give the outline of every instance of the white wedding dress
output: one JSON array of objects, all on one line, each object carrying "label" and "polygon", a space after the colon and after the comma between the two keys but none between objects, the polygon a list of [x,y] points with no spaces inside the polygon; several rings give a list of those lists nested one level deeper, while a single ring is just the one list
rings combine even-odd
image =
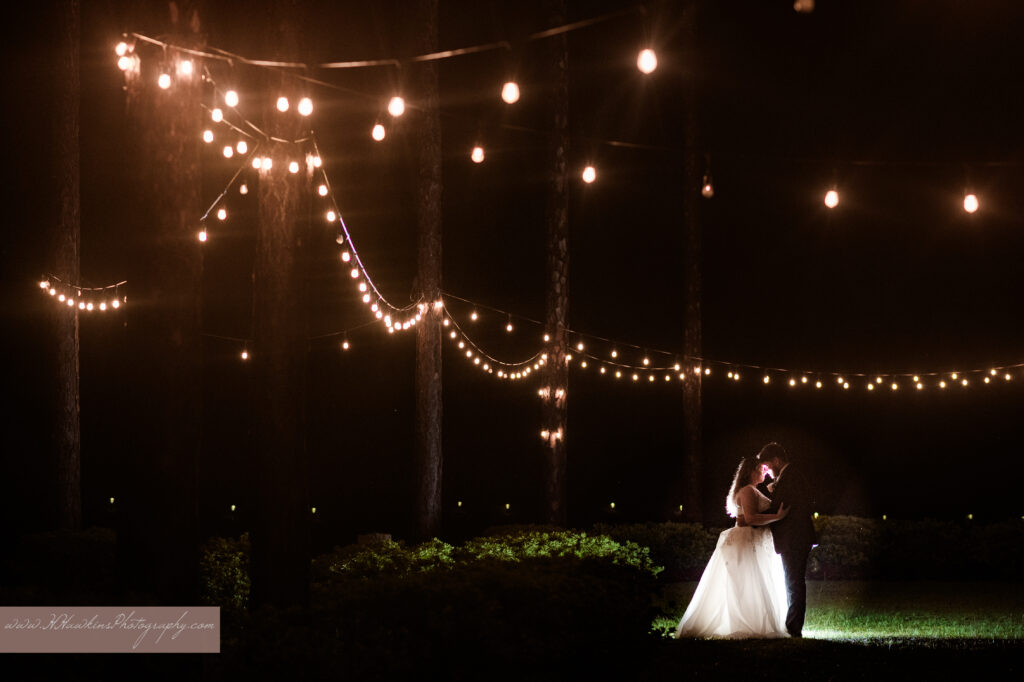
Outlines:
[{"label": "white wedding dress", "polygon": [[[768,527],[735,526],[721,533],[714,551],[676,631],[675,637],[777,638],[789,636],[784,626],[788,605],[781,557],[775,553],[771,531]],[[770,507],[770,500],[754,488],[758,501],[758,514]]]}]

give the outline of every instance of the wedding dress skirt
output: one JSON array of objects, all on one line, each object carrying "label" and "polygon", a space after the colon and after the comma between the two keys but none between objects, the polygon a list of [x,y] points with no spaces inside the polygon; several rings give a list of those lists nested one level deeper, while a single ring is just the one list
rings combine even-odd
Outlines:
[{"label": "wedding dress skirt", "polygon": [[677,629],[676,638],[689,637],[765,638],[789,637],[784,623],[788,606],[781,556],[775,553],[771,532],[767,527],[732,527],[720,534],[716,548]]}]

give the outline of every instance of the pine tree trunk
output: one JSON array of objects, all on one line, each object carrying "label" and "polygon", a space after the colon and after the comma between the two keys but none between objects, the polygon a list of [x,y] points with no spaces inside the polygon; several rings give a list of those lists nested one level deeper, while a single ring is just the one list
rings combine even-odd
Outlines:
[{"label": "pine tree trunk", "polygon": [[[55,47],[57,95],[55,127],[56,160],[59,194],[59,218],[51,243],[51,257],[54,274],[66,283],[79,284],[80,272],[80,158],[79,135],[80,87],[80,0],[64,0],[58,16],[58,39]],[[80,461],[81,456],[79,386],[79,322],[76,308],[54,304],[51,314],[52,332],[56,341],[54,403],[53,451],[56,455],[57,511],[57,527],[64,530],[81,530],[82,524]]]},{"label": "pine tree trunk", "polygon": [[701,521],[702,507],[700,482],[702,453],[702,374],[694,371],[703,355],[702,344],[702,246],[699,210],[701,179],[699,165],[698,134],[698,121],[696,104],[695,67],[697,52],[694,46],[696,38],[696,2],[691,2],[683,12],[683,44],[687,46],[685,63],[690,65],[685,86],[685,95],[683,194],[683,217],[685,234],[684,261],[686,304],[683,347],[688,360],[683,390],[684,464],[682,491],[683,517],[690,521]]},{"label": "pine tree trunk", "polygon": [[[418,253],[418,279],[420,291],[427,304],[422,322],[417,326],[415,385],[416,415],[416,463],[417,475],[415,536],[422,541],[438,536],[441,532],[443,459],[442,442],[442,331],[443,309],[433,306],[434,302],[441,300],[442,264],[442,225],[441,206],[442,180],[438,77],[436,61],[416,64],[410,69],[412,84],[416,92],[415,127],[418,175],[417,202]],[[436,52],[438,42],[438,0],[418,0],[412,17],[416,30],[415,51],[419,54]]]},{"label": "pine tree trunk", "polygon": [[[130,389],[132,408],[132,449],[125,459],[127,487],[119,492],[119,547],[126,562],[121,567],[128,585],[149,592],[154,590],[164,603],[194,603],[198,595],[198,463],[202,421],[201,324],[202,263],[197,221],[202,212],[200,165],[202,110],[201,66],[196,58],[169,47],[166,53],[172,69],[173,85],[164,91],[157,86],[161,58],[142,50],[141,71],[127,76],[127,95],[130,148],[136,168],[133,256],[129,278],[130,295],[126,307],[134,372]],[[168,14],[147,25],[174,46],[202,48],[198,11],[190,3],[167,3]],[[181,59],[193,60],[193,76],[180,75],[173,66]],[[146,31],[147,22],[135,24]]]},{"label": "pine tree trunk", "polygon": [[[257,242],[253,276],[254,344],[250,361],[255,375],[256,465],[259,469],[256,518],[252,536],[252,596],[255,603],[282,606],[308,604],[310,575],[309,482],[305,438],[306,318],[302,302],[302,217],[310,196],[313,166],[307,163],[306,151],[301,144],[267,142],[260,153],[273,159],[271,170],[261,169],[258,186],[258,215]],[[287,96],[292,106],[284,113],[275,110],[276,95],[265,103],[263,129],[269,136],[291,141],[307,136],[307,122],[295,110],[303,92],[300,82],[279,71],[267,71],[264,91]],[[276,59],[299,61],[299,9],[295,3],[275,3],[267,44],[277,49]],[[290,162],[299,162],[299,173],[289,172]]]},{"label": "pine tree trunk", "polygon": [[[546,165],[549,185],[546,212],[547,237],[546,241],[547,275],[545,328],[550,337],[547,361],[543,368],[542,431],[547,433],[543,446],[545,491],[545,518],[548,523],[563,526],[567,524],[567,495],[566,480],[567,458],[566,440],[567,432],[568,367],[569,341],[567,337],[569,269],[568,174],[568,57],[566,36],[563,34],[546,40],[549,74],[546,80],[551,84],[550,109],[551,134],[548,140]],[[549,26],[562,25],[566,20],[565,0],[551,0],[545,5],[546,19]]]}]

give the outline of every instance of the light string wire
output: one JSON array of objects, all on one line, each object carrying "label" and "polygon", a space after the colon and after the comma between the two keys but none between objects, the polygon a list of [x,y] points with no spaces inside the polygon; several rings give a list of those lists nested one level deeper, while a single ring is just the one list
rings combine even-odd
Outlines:
[{"label": "light string wire", "polygon": [[[64,304],[70,308],[91,312],[97,309],[102,312],[110,308],[117,309],[128,300],[121,292],[121,287],[127,284],[127,280],[100,287],[87,287],[73,284],[66,282],[56,275],[45,273],[37,283],[39,288],[60,304]],[[108,301],[103,295],[113,290],[113,297]]]}]

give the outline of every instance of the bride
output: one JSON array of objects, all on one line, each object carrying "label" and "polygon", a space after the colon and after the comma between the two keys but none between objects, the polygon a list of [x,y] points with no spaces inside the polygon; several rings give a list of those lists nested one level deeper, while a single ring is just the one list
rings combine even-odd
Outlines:
[{"label": "bride", "polygon": [[766,513],[771,501],[755,487],[765,479],[764,469],[754,456],[741,460],[726,500],[728,514],[737,519],[737,525],[721,533],[715,550],[676,631],[676,638],[691,637],[764,638],[787,637],[786,627],[787,599],[783,568],[780,555],[775,552],[771,532],[766,525],[786,517],[790,509],[781,506],[778,513]]}]

